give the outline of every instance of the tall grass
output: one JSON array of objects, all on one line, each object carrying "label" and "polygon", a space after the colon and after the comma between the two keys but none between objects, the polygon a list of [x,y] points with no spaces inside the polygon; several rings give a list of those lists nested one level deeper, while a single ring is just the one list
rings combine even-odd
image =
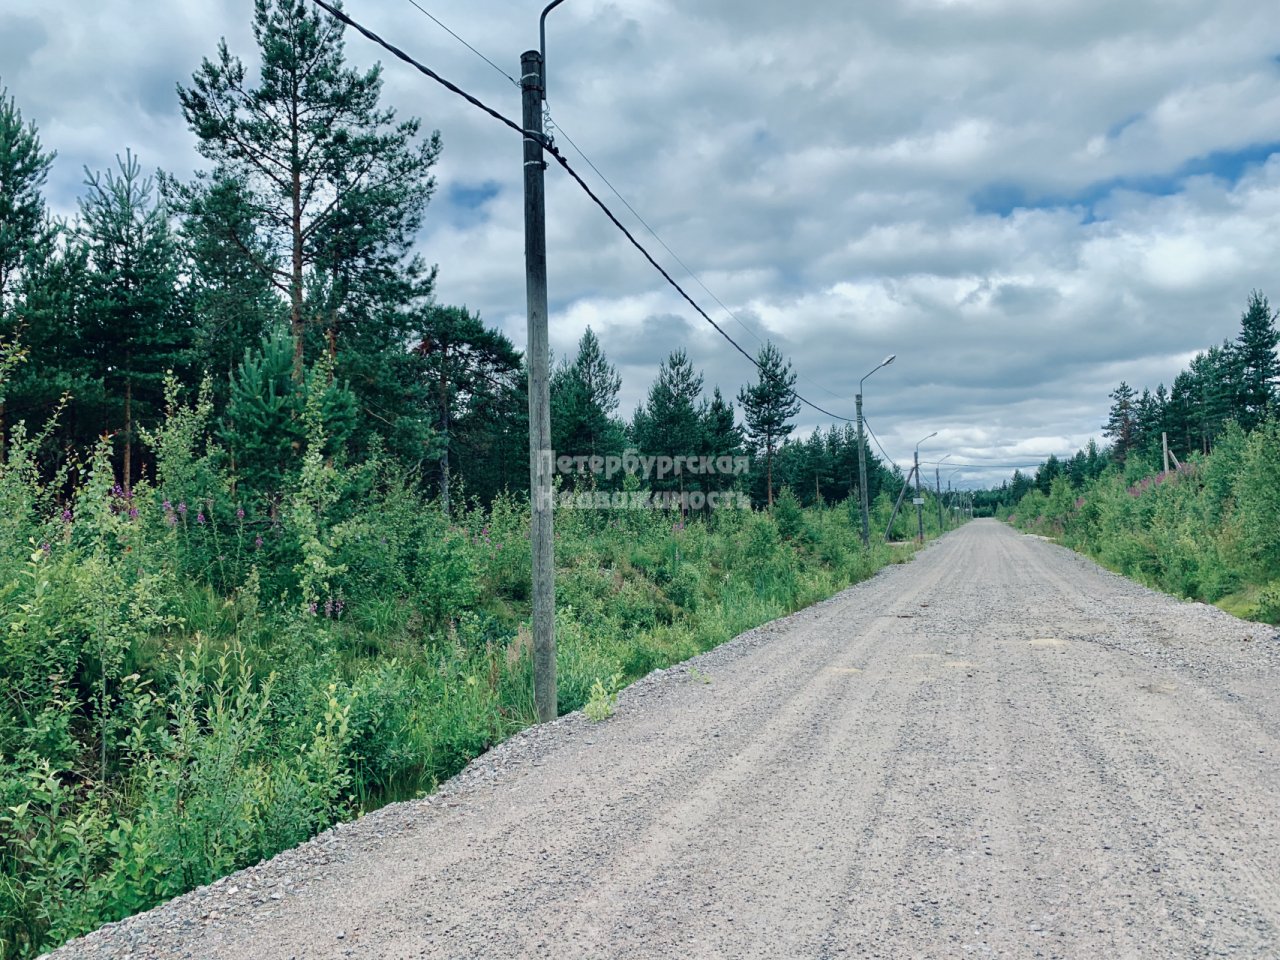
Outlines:
[{"label": "tall grass", "polygon": [[1248,434],[1232,425],[1210,455],[1193,459],[1178,470],[1161,473],[1134,462],[1124,474],[1114,471],[1076,490],[1063,477],[1056,478],[1048,495],[1033,490],[1008,515],[1021,528],[1053,536],[1116,571],[1176,595],[1221,604],[1236,613],[1273,623],[1280,623],[1280,423],[1274,419]]},{"label": "tall grass", "polygon": [[[442,513],[385,461],[346,466],[314,458],[280,497],[256,500],[239,491],[207,432],[207,401],[185,406],[173,396],[170,419],[150,440],[160,462],[156,480],[126,491],[116,486],[105,442],[65,477],[41,478],[32,457],[39,440],[15,430],[0,481],[0,960],[29,956],[296,844],[338,820],[431,789],[485,749],[531,722],[528,507],[513,497]],[[856,512],[847,506],[803,512],[784,494],[774,515],[731,510],[700,518],[648,511],[567,511],[557,515],[559,709],[581,708],[596,682],[628,681],[721,643],[743,630],[797,609],[868,576],[892,558],[888,549],[857,544]]]}]

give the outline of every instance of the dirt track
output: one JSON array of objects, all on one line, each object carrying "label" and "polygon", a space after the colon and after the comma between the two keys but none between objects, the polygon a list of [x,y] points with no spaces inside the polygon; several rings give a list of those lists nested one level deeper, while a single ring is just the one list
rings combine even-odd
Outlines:
[{"label": "dirt track", "polygon": [[821,605],[746,635],[693,663],[709,683],[682,665],[625,691],[616,718],[595,727],[577,715],[528,733],[484,758],[430,800],[387,808],[263,865],[73,944],[54,956],[274,958],[1017,957],[1280,957],[1280,646],[1272,631],[1144,590],[1048,543],[979,520],[916,557]]}]

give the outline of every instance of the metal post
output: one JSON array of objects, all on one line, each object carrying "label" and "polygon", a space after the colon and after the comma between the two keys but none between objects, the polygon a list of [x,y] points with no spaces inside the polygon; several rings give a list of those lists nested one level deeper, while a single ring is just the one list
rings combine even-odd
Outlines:
[{"label": "metal post", "polygon": [[869,546],[869,497],[867,484],[865,436],[863,418],[863,398],[860,391],[856,396],[859,464],[859,481],[861,516],[861,534],[863,546]]},{"label": "metal post", "polygon": [[547,283],[542,102],[544,87],[542,54],[531,50],[521,56],[521,79],[524,137],[525,248],[526,265],[528,333],[527,350],[529,398],[533,657],[534,701],[539,723],[555,719],[558,713],[556,669],[552,462],[549,397],[549,356]]}]

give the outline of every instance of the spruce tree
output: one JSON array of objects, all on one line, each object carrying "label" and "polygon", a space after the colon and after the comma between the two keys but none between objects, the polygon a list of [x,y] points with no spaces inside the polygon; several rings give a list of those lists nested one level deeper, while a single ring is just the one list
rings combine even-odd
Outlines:
[{"label": "spruce tree", "polygon": [[163,181],[167,193],[186,201],[181,235],[190,269],[189,293],[193,318],[190,365],[212,374],[216,407],[225,405],[231,374],[243,359],[246,346],[256,344],[284,317],[284,301],[268,277],[256,264],[273,264],[277,262],[258,235],[253,207],[242,183],[228,176],[215,176],[192,191],[183,191],[170,180]]},{"label": "spruce tree", "polygon": [[[660,366],[657,379],[651,386],[647,399],[633,425],[634,439],[643,454],[674,457],[698,456],[704,446],[703,427],[705,415],[705,402],[701,400],[704,379],[702,373],[696,372],[684,349],[679,349],[670,354]],[[656,489],[684,489],[684,473],[677,477],[651,478]]]},{"label": "spruce tree", "polygon": [[4,88],[0,88],[0,317],[6,317],[18,274],[45,226],[46,213],[42,190],[55,154],[44,152],[34,123],[25,124],[15,101]]},{"label": "spruce tree", "polygon": [[1277,347],[1280,343],[1280,333],[1275,324],[1277,313],[1272,310],[1266,297],[1258,290],[1251,293],[1248,306],[1241,318],[1241,327],[1235,346],[1239,375],[1236,409],[1237,420],[1245,430],[1252,430],[1265,421],[1276,405],[1277,388],[1280,383],[1280,358],[1277,354]]},{"label": "spruce tree", "polygon": [[[15,101],[4,88],[0,88],[0,342],[11,344],[17,339],[19,328],[23,325],[15,306],[21,271],[34,259],[51,254],[47,244],[40,244],[49,234],[42,189],[55,154],[44,152],[34,123],[25,124]],[[0,398],[0,460],[4,457],[7,434],[9,409],[6,398]]]},{"label": "spruce tree", "polygon": [[795,396],[794,387],[797,377],[776,346],[769,342],[758,353],[759,378],[756,384],[742,388],[738,398],[743,410],[747,437],[756,452],[764,457],[766,465],[766,499],[769,506],[773,504],[773,460],[779,446],[795,427],[788,421],[798,413],[801,404]]},{"label": "spruce tree", "polygon": [[[722,458],[733,458],[739,456],[742,450],[742,432],[736,421],[733,405],[725,399],[717,385],[703,415],[703,455],[714,458],[717,462]],[[704,487],[720,491],[731,489],[734,483],[733,474],[724,472],[717,467],[716,472],[703,478]]]},{"label": "spruce tree", "polygon": [[128,152],[117,160],[117,170],[100,174],[86,171],[88,195],[81,200],[78,236],[88,261],[87,343],[90,348],[91,366],[106,388],[108,408],[103,428],[120,430],[123,439],[122,476],[126,490],[132,483],[137,422],[155,416],[162,402],[164,374],[178,363],[188,331],[179,294],[179,260],[166,209],[155,201],[152,178],[143,177],[138,159]]},{"label": "spruce tree", "polygon": [[424,335],[416,350],[424,365],[424,379],[436,419],[436,449],[440,502],[446,513],[451,509],[450,472],[450,452],[455,443],[455,425],[462,419],[472,431],[478,428],[483,417],[502,409],[497,399],[509,393],[521,369],[520,354],[505,335],[484,325],[479,316],[462,307],[434,307],[428,313]]},{"label": "spruce tree", "polygon": [[612,416],[618,407],[621,379],[616,369],[608,360],[594,332],[588,327],[579,341],[578,352],[573,361],[562,363],[552,375],[551,391],[553,447],[567,455],[599,455],[619,452],[622,440],[621,427]]}]

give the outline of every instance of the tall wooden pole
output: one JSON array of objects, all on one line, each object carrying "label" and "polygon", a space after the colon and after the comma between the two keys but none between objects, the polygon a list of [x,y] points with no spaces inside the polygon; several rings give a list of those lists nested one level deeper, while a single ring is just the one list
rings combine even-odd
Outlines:
[{"label": "tall wooden pole", "polygon": [[537,51],[528,51],[521,56],[521,81],[524,137],[525,245],[528,331],[527,352],[529,399],[533,662],[534,699],[538,722],[547,722],[557,717],[556,645],[554,627],[555,610],[552,459],[549,394],[549,356],[547,284],[542,102],[544,89],[543,56]]},{"label": "tall wooden pole", "polygon": [[860,391],[856,397],[859,467],[859,489],[861,524],[861,537],[864,547],[869,546],[869,493],[867,487],[866,454],[863,412],[863,397]]},{"label": "tall wooden pole", "polygon": [[921,484],[919,468],[918,451],[917,446],[914,456],[914,464],[913,471],[915,475],[916,489],[916,497],[915,495],[918,528],[917,541],[923,543],[924,539],[922,505],[923,499],[921,493]]}]

